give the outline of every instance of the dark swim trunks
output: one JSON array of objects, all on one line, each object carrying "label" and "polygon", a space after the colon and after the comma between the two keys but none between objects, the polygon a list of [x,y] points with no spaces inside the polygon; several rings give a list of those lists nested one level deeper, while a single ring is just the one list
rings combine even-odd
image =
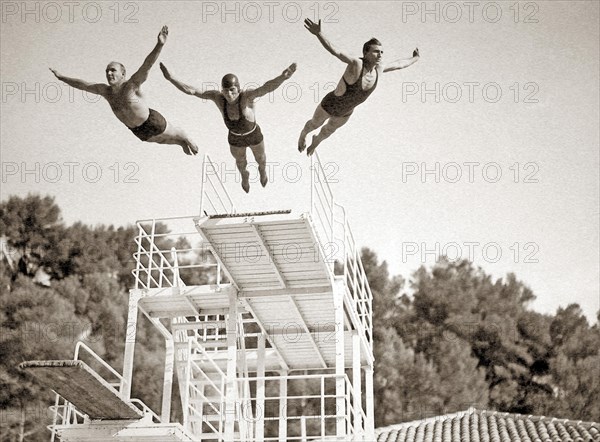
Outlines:
[{"label": "dark swim trunks", "polygon": [[230,131],[228,135],[228,142],[231,146],[238,147],[244,147],[253,146],[258,144],[262,142],[264,138],[259,125],[256,123],[254,130],[244,135],[238,135]]},{"label": "dark swim trunks", "polygon": [[167,123],[164,117],[158,112],[152,109],[149,109],[149,115],[147,120],[141,125],[137,127],[129,129],[141,140],[146,141],[154,136],[161,134],[166,130]]}]

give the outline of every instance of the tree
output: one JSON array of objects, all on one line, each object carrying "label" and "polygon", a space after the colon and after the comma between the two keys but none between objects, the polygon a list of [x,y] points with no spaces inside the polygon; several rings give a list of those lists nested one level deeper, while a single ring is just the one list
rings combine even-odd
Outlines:
[{"label": "tree", "polygon": [[60,216],[60,209],[54,202],[54,198],[47,196],[43,198],[38,195],[29,195],[24,199],[17,197],[10,197],[7,202],[0,203],[0,234],[7,238],[9,249],[18,268],[13,269],[13,275],[19,272],[33,277],[39,267],[51,266],[54,259],[52,252],[52,245],[60,239],[63,225]]},{"label": "tree", "polygon": [[42,388],[28,375],[17,368],[18,364],[26,360],[39,359],[56,359],[71,358],[75,339],[72,326],[75,315],[73,306],[52,289],[41,287],[33,283],[32,279],[20,274],[14,283],[12,291],[0,293],[0,304],[2,308],[2,324],[0,328],[0,375],[4,385],[0,393],[0,409],[6,418],[2,426],[7,428],[7,439],[22,440],[25,433],[29,434],[27,440],[47,440],[44,428],[47,423],[45,410],[53,395],[50,391]]}]

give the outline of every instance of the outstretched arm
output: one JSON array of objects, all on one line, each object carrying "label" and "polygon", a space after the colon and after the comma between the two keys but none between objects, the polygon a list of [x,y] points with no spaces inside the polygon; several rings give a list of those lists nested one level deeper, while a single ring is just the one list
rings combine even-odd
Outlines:
[{"label": "outstretched arm", "polygon": [[70,86],[84,91],[104,96],[106,90],[108,86],[104,84],[96,83],[92,83],[79,79],[75,78],[67,77],[59,73],[53,68],[49,68],[51,72],[55,75],[57,79],[64,82]]},{"label": "outstretched arm", "polygon": [[251,100],[260,97],[276,90],[285,80],[290,78],[295,72],[297,67],[296,63],[293,63],[280,74],[280,75],[273,79],[268,81],[263,85],[256,89],[248,91],[247,94],[248,99]]},{"label": "outstretched arm", "polygon": [[195,87],[182,82],[175,78],[173,76],[164,64],[161,62],[159,65],[162,72],[165,78],[181,91],[189,95],[192,95],[204,99],[209,99],[214,101],[216,97],[219,93],[213,90],[203,92],[199,89]]},{"label": "outstretched arm", "polygon": [[168,34],[168,26],[163,26],[157,37],[157,42],[154,48],[146,58],[143,63],[141,67],[131,76],[131,81],[136,84],[140,85],[147,79],[149,72],[151,68],[157,60],[164,45],[166,41]]},{"label": "outstretched arm", "polygon": [[396,70],[403,69],[410,66],[419,60],[420,56],[418,48],[413,51],[413,57],[406,59],[400,59],[385,65],[383,72],[387,72]]},{"label": "outstretched arm", "polygon": [[309,19],[305,19],[304,24],[305,28],[312,34],[315,35],[326,50],[343,62],[349,64],[358,60],[350,56],[337,49],[321,32],[321,20],[317,23],[316,23]]}]

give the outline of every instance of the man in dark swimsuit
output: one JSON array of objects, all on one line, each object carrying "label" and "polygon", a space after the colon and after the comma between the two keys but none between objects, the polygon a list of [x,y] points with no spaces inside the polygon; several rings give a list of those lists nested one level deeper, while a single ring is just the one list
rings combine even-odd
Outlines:
[{"label": "man in dark swimsuit", "polygon": [[168,27],[164,25],[159,34],[157,43],[140,68],[127,81],[125,68],[121,63],[111,62],[106,69],[106,76],[108,84],[94,84],[79,79],[67,77],[60,74],[55,69],[49,68],[58,79],[77,89],[100,95],[108,101],[113,112],[140,140],[162,144],[173,144],[181,146],[184,152],[189,155],[195,155],[199,152],[197,147],[181,129],[171,126],[159,112],[149,108],[141,91],[141,86],[148,76],[149,71],[158,58],[168,35]]},{"label": "man in dark swimsuit", "polygon": [[[419,52],[416,48],[411,59],[398,60],[384,66],[381,62],[383,53],[381,43],[374,37],[363,45],[363,58],[352,57],[336,49],[324,36],[321,31],[321,21],[315,23],[309,19],[305,19],[305,28],[319,39],[324,48],[347,65],[346,69],[335,90],[326,95],[315,111],[313,117],[305,124],[298,141],[298,149],[301,153],[306,149],[309,156],[313,154],[319,144],[347,122],[356,106],[364,102],[375,89],[382,73],[405,68],[416,62],[419,58]],[[313,136],[311,145],[307,149],[306,144],[307,134],[321,127],[318,134]]]},{"label": "man in dark swimsuit", "polygon": [[296,63],[291,65],[280,75],[256,89],[242,91],[237,77],[233,74],[226,74],[221,81],[222,91],[211,90],[207,91],[188,85],[174,78],[165,65],[160,62],[160,67],[166,79],[186,94],[213,101],[217,106],[222,114],[226,126],[229,130],[228,139],[231,154],[235,158],[237,167],[242,177],[242,187],[247,194],[250,188],[249,181],[249,173],[246,169],[247,164],[246,155],[246,148],[250,147],[258,166],[261,184],[264,188],[268,181],[266,170],[266,157],[263,137],[260,128],[256,122],[254,100],[271,92],[278,88],[284,81],[292,76],[296,69]]}]

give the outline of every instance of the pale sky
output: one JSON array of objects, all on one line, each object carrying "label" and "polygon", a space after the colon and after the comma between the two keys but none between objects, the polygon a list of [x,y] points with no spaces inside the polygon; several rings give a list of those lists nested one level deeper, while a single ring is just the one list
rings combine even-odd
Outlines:
[{"label": "pale sky", "polygon": [[[67,223],[127,225],[141,219],[197,214],[200,196],[202,154],[207,153],[228,173],[225,183],[239,211],[291,209],[298,214],[309,210],[309,159],[295,150],[298,133],[321,99],[342,74],[345,65],[325,51],[316,38],[303,28],[302,17],[321,18],[323,32],[338,48],[359,56],[363,42],[374,36],[382,42],[386,61],[410,57],[414,48],[419,46],[422,60],[407,69],[384,74],[370,99],[358,108],[348,123],[317,149],[330,174],[335,199],[346,208],[358,244],[370,247],[389,264],[390,273],[407,277],[422,264],[433,265],[438,250],[456,258],[469,258],[497,279],[512,271],[538,296],[531,308],[548,313],[576,301],[593,321],[599,308],[599,3],[595,1],[482,2],[228,2],[225,10],[224,2],[1,2],[1,198],[33,192],[55,196]],[[184,95],[164,79],[156,64],[143,87],[150,105],[190,134],[200,147],[200,156],[189,158],[179,148],[141,142],[113,116],[106,101],[74,90],[54,78],[48,66],[68,76],[105,83],[104,70],[109,61],[121,61],[132,74],[154,46],[162,24],[169,25],[169,36],[160,58],[181,81],[212,88],[226,72],[236,73],[243,85],[260,84],[276,76],[292,62],[298,63],[298,72],[275,93],[257,102],[257,119],[264,133],[272,180],[265,190],[254,180],[249,196],[242,192],[226,140],[226,129],[214,104]]]}]

